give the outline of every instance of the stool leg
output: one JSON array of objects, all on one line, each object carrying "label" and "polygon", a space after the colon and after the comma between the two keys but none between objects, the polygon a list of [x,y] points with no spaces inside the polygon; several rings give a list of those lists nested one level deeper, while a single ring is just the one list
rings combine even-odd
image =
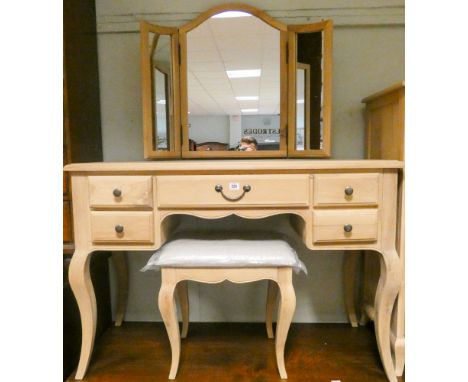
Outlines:
[{"label": "stool leg", "polygon": [[281,379],[287,379],[287,375],[284,360],[284,350],[288,332],[294,314],[296,303],[296,297],[292,282],[292,268],[280,268],[278,271],[278,285],[280,292],[280,300],[279,309],[276,332],[276,354],[277,364]]},{"label": "stool leg", "polygon": [[171,367],[168,379],[174,379],[177,373],[180,356],[180,340],[179,325],[176,312],[176,308],[174,298],[174,293],[176,286],[175,269],[163,268],[161,270],[162,281],[158,299],[158,306],[166,328],[171,347],[172,358]]},{"label": "stool leg", "polygon": [[268,280],[267,300],[266,311],[266,325],[267,335],[270,339],[274,338],[272,323],[273,323],[273,317],[276,306],[277,301],[278,289],[277,284],[272,280]]},{"label": "stool leg", "polygon": [[182,318],[182,327],[181,338],[185,338],[187,337],[189,321],[189,309],[188,286],[188,281],[185,280],[178,283],[177,286],[177,292]]}]

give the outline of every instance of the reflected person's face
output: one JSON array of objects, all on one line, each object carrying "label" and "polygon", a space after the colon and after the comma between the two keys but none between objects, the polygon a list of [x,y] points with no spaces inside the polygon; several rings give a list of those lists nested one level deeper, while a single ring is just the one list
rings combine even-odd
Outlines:
[{"label": "reflected person's face", "polygon": [[254,143],[249,144],[245,142],[241,142],[239,148],[240,151],[256,151],[256,147]]}]

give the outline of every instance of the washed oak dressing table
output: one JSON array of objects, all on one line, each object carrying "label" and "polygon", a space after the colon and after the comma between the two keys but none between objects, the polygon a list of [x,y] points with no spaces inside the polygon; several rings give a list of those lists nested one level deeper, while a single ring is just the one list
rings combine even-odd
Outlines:
[{"label": "washed oak dressing table", "polygon": [[[331,21],[302,25],[285,25],[252,6],[240,4],[230,4],[212,8],[179,29],[157,26],[142,22],[141,26],[143,118],[145,157],[149,159],[173,159],[156,162],[104,163],[71,164],[65,167],[72,181],[75,251],[70,267],[70,282],[78,303],[82,324],[82,349],[75,379],[84,378],[91,358],[96,327],[96,301],[89,273],[89,260],[93,251],[150,251],[158,249],[167,239],[182,214],[214,219],[234,214],[244,218],[253,219],[287,213],[306,246],[312,250],[372,250],[380,259],[381,272],[375,300],[375,333],[382,362],[389,381],[397,382],[390,344],[390,326],[392,310],[401,282],[401,263],[396,249],[398,172],[403,166],[403,162],[386,160],[322,160],[285,158],[329,157],[331,145]],[[227,150],[198,152],[188,143],[218,140],[203,136],[198,128],[214,122],[227,128]],[[256,139],[270,149],[248,153],[235,151],[235,143],[244,134],[257,134]],[[227,11],[242,13],[235,25],[216,17]],[[212,36],[211,46],[217,46],[215,55],[207,45],[200,50],[200,44]],[[239,80],[240,72],[257,66],[261,68]],[[205,158],[230,158],[234,160],[209,160]],[[202,61],[206,56],[216,61]]]},{"label": "washed oak dressing table", "polygon": [[[377,343],[385,371],[390,382],[397,381],[390,347],[390,323],[392,310],[401,282],[401,264],[396,248],[398,170],[403,167],[403,162],[379,160],[342,161],[300,160],[281,159],[275,160],[204,161],[186,161],[72,164],[65,167],[72,179],[74,224],[75,230],[75,251],[70,267],[70,282],[79,306],[82,323],[82,348],[76,379],[83,379],[91,358],[96,327],[96,302],[89,272],[90,253],[97,250],[124,251],[156,250],[164,243],[175,222],[171,217],[184,214],[213,219],[235,214],[247,218],[260,218],[280,214],[291,214],[293,223],[308,248],[312,250],[373,250],[380,254],[381,274],[375,300],[375,328]],[[241,195],[243,186],[250,185],[250,191],[237,201],[229,201],[216,191],[216,185],[222,185],[226,197],[236,199]]]}]

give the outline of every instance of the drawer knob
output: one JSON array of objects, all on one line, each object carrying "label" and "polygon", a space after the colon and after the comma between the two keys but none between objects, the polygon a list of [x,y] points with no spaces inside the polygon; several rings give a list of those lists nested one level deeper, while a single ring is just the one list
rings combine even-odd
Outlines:
[{"label": "drawer knob", "polygon": [[117,188],[113,190],[113,195],[116,197],[120,197],[122,195],[122,191],[119,189]]},{"label": "drawer knob", "polygon": [[343,226],[344,230],[344,231],[348,233],[352,231],[353,228],[351,224],[347,224]]},{"label": "drawer knob", "polygon": [[118,233],[122,233],[124,231],[124,227],[121,225],[116,225],[115,227],[115,231]]},{"label": "drawer knob", "polygon": [[351,196],[352,195],[354,191],[352,187],[351,186],[347,186],[344,191],[347,196]]},{"label": "drawer knob", "polygon": [[243,187],[243,191],[241,195],[237,197],[232,198],[224,194],[222,185],[219,184],[215,186],[215,191],[222,194],[223,198],[225,199],[232,202],[238,201],[242,199],[246,193],[251,191],[251,186],[249,185],[244,185]]}]

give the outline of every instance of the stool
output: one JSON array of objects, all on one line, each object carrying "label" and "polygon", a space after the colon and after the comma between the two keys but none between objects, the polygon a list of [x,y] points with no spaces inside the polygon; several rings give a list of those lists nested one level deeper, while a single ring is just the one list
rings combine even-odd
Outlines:
[{"label": "stool", "polygon": [[[218,241],[196,240],[185,240],[179,239],[170,243],[171,248],[165,254],[158,251],[143,270],[154,269],[156,265],[161,268],[161,286],[158,299],[158,305],[169,337],[172,355],[172,361],[169,375],[169,379],[175,379],[178,369],[180,354],[180,337],[185,338],[188,332],[189,314],[189,305],[187,285],[188,280],[207,283],[219,283],[226,280],[236,283],[243,283],[269,279],[266,309],[266,329],[268,338],[273,338],[272,322],[278,293],[280,297],[276,331],[276,338],[275,347],[277,364],[280,376],[283,380],[287,378],[284,360],[284,350],[288,332],[295,310],[296,299],[292,281],[292,272],[293,268],[306,270],[304,266],[295,253],[286,242],[279,240],[260,241],[252,240],[230,240]],[[180,335],[174,296],[176,290],[182,314],[182,333]],[[199,255],[201,246],[205,250],[201,259]],[[223,247],[223,252],[220,256],[219,249]],[[261,247],[265,248],[263,252],[257,249]],[[247,259],[246,251],[250,252]]]}]

